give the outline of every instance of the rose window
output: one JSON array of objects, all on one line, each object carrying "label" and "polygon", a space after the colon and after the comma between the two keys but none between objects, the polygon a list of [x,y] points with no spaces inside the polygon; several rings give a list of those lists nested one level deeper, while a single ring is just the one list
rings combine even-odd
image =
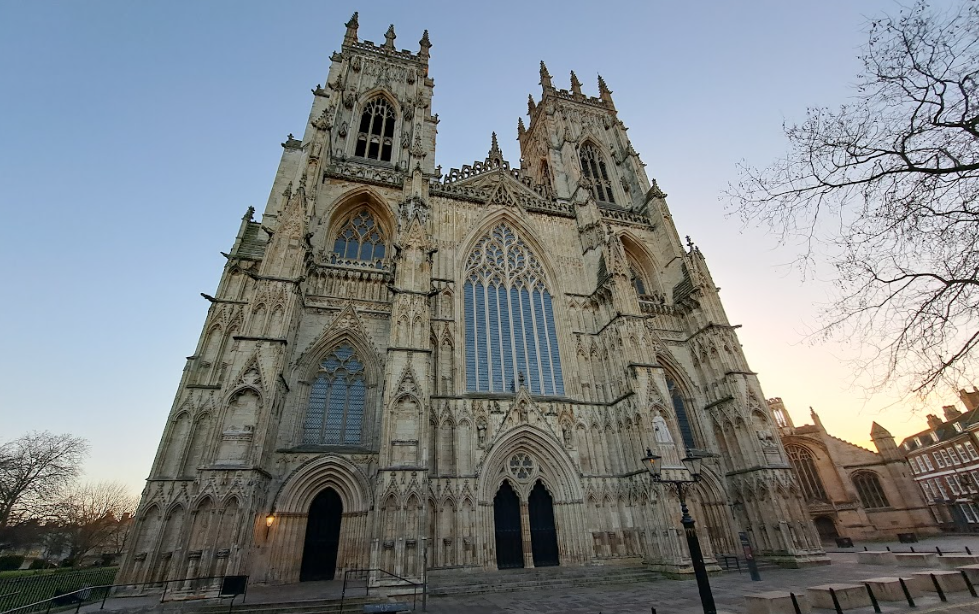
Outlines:
[{"label": "rose window", "polygon": [[509,463],[510,472],[517,480],[526,480],[530,478],[534,470],[534,462],[526,453],[517,453],[512,456]]}]

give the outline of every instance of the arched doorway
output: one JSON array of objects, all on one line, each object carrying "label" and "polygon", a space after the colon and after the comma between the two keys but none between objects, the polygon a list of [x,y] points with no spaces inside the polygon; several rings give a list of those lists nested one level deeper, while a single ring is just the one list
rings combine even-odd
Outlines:
[{"label": "arched doorway", "polygon": [[825,542],[831,542],[839,537],[835,524],[832,518],[825,516],[820,516],[814,519],[814,524],[821,540]]},{"label": "arched doorway", "polygon": [[498,569],[515,568],[522,568],[524,564],[523,559],[520,511],[519,499],[508,481],[504,481],[500,487],[494,499],[494,514],[497,560]]},{"label": "arched doorway", "polygon": [[552,497],[539,479],[535,485],[529,498],[529,514],[533,559],[535,567],[555,566],[559,565],[559,557]]},{"label": "arched doorway", "polygon": [[334,488],[326,488],[313,499],[309,509],[300,575],[300,581],[329,580],[334,578],[336,567],[343,503]]}]

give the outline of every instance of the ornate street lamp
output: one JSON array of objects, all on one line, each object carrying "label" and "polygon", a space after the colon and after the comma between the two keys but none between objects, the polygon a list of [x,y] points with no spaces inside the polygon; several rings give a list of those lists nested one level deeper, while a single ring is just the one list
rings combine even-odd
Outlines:
[{"label": "ornate street lamp", "polygon": [[642,460],[649,471],[654,482],[668,485],[675,491],[680,501],[682,516],[681,521],[683,525],[701,600],[704,614],[717,614],[707,572],[695,527],[695,520],[689,515],[685,495],[686,488],[700,481],[703,457],[698,455],[689,455],[681,460],[686,470],[668,468],[666,476],[661,464],[662,457],[654,454],[647,447],[646,456]]}]

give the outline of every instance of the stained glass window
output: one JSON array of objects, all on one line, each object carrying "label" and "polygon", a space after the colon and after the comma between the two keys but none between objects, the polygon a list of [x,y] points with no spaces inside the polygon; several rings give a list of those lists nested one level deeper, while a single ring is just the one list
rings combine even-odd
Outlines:
[{"label": "stained glass window", "polygon": [[690,423],[689,418],[681,392],[675,381],[670,376],[666,376],[667,384],[681,436],[685,446],[689,449],[695,448],[693,433]]},{"label": "stained glass window", "polygon": [[313,381],[303,431],[302,444],[335,445],[359,445],[362,440],[366,388],[364,376],[364,365],[350,345],[342,344],[329,353],[323,361]]},{"label": "stained glass window", "polygon": [[816,469],[814,456],[808,448],[796,445],[787,445],[785,449],[790,461],[797,472],[805,498],[810,501],[826,501],[827,497],[823,485]]},{"label": "stained glass window", "polygon": [[869,508],[878,508],[889,507],[889,502],[882,488],[877,475],[871,472],[860,472],[853,475],[852,479],[864,507]]},{"label": "stained glass window", "polygon": [[583,175],[588,187],[596,201],[610,203],[615,203],[612,187],[612,182],[602,155],[592,143],[585,143],[580,149],[580,157]]},{"label": "stained glass window", "polygon": [[367,261],[371,262],[383,259],[385,255],[385,238],[383,233],[376,223],[375,219],[367,209],[362,209],[349,218],[346,223],[342,225],[336,236],[333,250],[338,256],[346,259]]},{"label": "stained glass window", "polygon": [[468,257],[464,294],[466,350],[466,384],[469,391],[514,392],[522,379],[532,394],[564,395],[563,378],[553,315],[552,298],[544,282],[543,270],[535,255],[508,225],[500,224],[478,242]]},{"label": "stained glass window", "polygon": [[362,114],[354,156],[387,162],[391,161],[395,123],[395,114],[390,104],[383,97],[378,97],[367,103]]}]

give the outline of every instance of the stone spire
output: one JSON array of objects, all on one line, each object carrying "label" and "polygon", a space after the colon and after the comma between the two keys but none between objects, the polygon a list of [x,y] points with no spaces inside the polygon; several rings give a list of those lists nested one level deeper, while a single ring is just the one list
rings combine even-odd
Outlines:
[{"label": "stone spire", "polygon": [[491,147],[488,153],[488,159],[492,165],[497,166],[503,164],[503,156],[499,147],[497,135],[494,130],[491,137]]},{"label": "stone spire", "polygon": [[343,44],[348,45],[356,43],[358,39],[357,34],[359,23],[358,16],[358,12],[354,12],[350,20],[346,24],[346,32],[344,38]]},{"label": "stone spire", "polygon": [[385,42],[383,45],[384,48],[391,50],[395,50],[394,42],[396,38],[395,30],[393,24],[391,24],[385,34]]},{"label": "stone spire", "polygon": [[522,138],[526,131],[526,129],[523,121],[521,116],[521,118],[518,118],[518,139]]},{"label": "stone spire", "polygon": [[598,85],[600,97],[604,102],[614,109],[614,105],[612,101],[611,92],[602,76],[598,74]]},{"label": "stone spire", "polygon": [[581,84],[574,71],[572,70],[570,75],[571,87],[572,93],[577,97],[582,97]]},{"label": "stone spire", "polygon": [[429,38],[429,33],[427,29],[423,31],[423,35],[419,42],[420,48],[418,56],[427,60],[430,56],[430,49],[432,45]]},{"label": "stone spire", "polygon": [[540,65],[540,83],[545,91],[553,88],[551,77],[543,60],[541,60]]},{"label": "stone spire", "polygon": [[536,108],[536,104],[531,94],[528,94],[528,114],[532,117],[534,112]]},{"label": "stone spire", "polygon": [[811,417],[814,423],[814,425],[822,431],[825,432],[825,428],[822,423],[820,418],[816,411],[810,406]]}]

